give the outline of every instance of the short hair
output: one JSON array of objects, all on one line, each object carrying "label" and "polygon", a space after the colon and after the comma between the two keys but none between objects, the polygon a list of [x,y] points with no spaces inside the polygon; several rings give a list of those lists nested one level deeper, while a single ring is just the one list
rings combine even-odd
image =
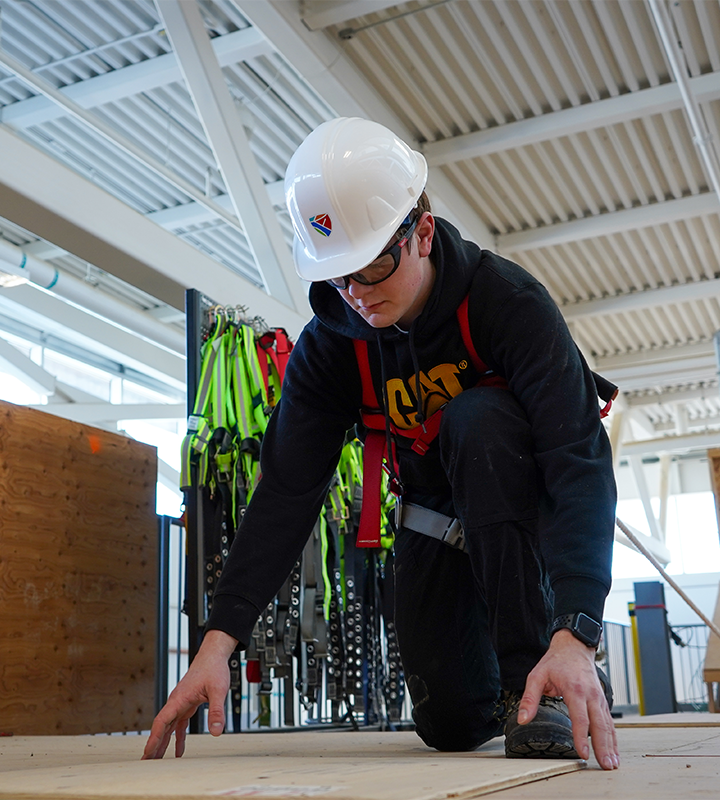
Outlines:
[{"label": "short hair", "polygon": [[[430,201],[425,191],[423,190],[414,207],[408,215],[408,219],[419,220],[423,213],[427,212],[431,212],[431,206]],[[408,224],[403,224],[395,235],[401,236],[408,227]],[[409,253],[412,248],[412,240],[410,240],[407,245]]]},{"label": "short hair", "polygon": [[424,189],[414,207],[416,217],[420,217],[423,213],[432,211],[430,201]]}]

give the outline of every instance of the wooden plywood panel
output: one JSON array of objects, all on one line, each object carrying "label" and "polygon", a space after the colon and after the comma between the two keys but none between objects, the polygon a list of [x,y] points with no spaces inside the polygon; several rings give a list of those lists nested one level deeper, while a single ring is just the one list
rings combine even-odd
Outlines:
[{"label": "wooden plywood panel", "polygon": [[620,770],[604,771],[592,768],[554,780],[509,789],[496,796],[498,800],[705,800],[718,796],[720,772],[720,731],[716,729],[687,728],[624,728],[617,731],[621,761]]},{"label": "wooden plywood panel", "polygon": [[0,731],[21,734],[106,732],[148,728],[153,713],[156,582],[156,540],[155,493],[157,466],[156,449],[119,435],[72,422],[35,410],[0,402],[0,720]]},{"label": "wooden plywood panel", "polygon": [[[43,736],[43,742],[28,739],[0,744],[0,798],[59,798],[119,800],[172,797],[176,800],[223,796],[257,796],[269,798],[318,797],[328,800],[417,800],[472,797],[582,769],[585,762],[505,759],[501,738],[472,753],[439,753],[424,746],[414,733],[348,733],[335,731],[282,734],[252,734],[226,735],[217,740],[207,736],[190,736],[186,754],[181,760],[137,761],[145,741],[132,737],[109,737],[102,740],[75,737],[63,740],[61,754],[54,752],[54,741]],[[59,756],[65,760],[62,767],[50,765]],[[77,749],[68,749],[68,741]]]},{"label": "wooden plywood panel", "polygon": [[616,729],[627,728],[673,728],[720,727],[720,720],[719,715],[705,712],[681,712],[679,713],[660,714],[650,716],[628,715],[616,720],[615,725]]},{"label": "wooden plywood panel", "polygon": [[[710,631],[708,640],[703,672],[703,678],[705,682],[720,682],[720,638]],[[719,592],[713,616],[713,622],[720,627],[720,592]]]},{"label": "wooden plywood panel", "polygon": [[710,471],[710,476],[714,497],[716,513],[716,518],[718,522],[718,529],[720,532],[720,449],[709,449],[707,452]]}]

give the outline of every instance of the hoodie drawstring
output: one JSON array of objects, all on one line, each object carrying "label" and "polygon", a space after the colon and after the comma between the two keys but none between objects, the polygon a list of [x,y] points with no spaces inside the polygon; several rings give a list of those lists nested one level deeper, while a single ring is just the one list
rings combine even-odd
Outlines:
[{"label": "hoodie drawstring", "polygon": [[389,410],[389,401],[387,391],[387,387],[385,363],[383,355],[382,338],[379,332],[376,338],[378,346],[380,365],[381,381],[383,404],[383,410],[385,425],[386,448],[387,456],[387,466],[391,484],[391,490],[394,494],[398,495],[402,494],[403,488],[397,470],[395,442],[392,435],[388,410]]},{"label": "hoodie drawstring", "polygon": [[420,369],[417,354],[414,343],[414,325],[411,325],[409,333],[409,347],[414,370],[415,382],[416,406],[416,424],[421,425],[424,431],[426,430],[425,426],[426,416],[424,412],[422,394],[422,390],[420,378]]}]

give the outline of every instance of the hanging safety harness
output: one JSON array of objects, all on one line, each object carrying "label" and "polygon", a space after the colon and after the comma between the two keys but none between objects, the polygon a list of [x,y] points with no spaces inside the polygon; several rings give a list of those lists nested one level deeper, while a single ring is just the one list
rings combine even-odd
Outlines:
[{"label": "hanging safety harness", "polygon": [[[379,404],[374,388],[369,362],[367,340],[353,340],[362,386],[362,420],[367,430],[364,449],[363,490],[364,500],[356,545],[360,547],[379,547],[380,513],[380,489],[382,469],[390,476],[388,488],[396,496],[395,530],[402,526],[440,540],[457,549],[465,550],[464,532],[460,520],[402,500],[403,488],[398,472],[399,468],[394,437],[400,436],[412,439],[411,450],[423,456],[439,433],[445,404],[422,423],[408,429],[398,428],[386,415]],[[488,367],[476,351],[470,331],[468,306],[469,294],[461,303],[456,312],[463,343],[480,378],[474,386],[508,389],[508,381]],[[618,392],[618,387],[593,372],[599,397],[606,403],[600,411],[600,418],[606,417]],[[391,452],[388,454],[388,439]]]},{"label": "hanging safety harness", "polygon": [[[350,719],[362,707],[369,725],[385,715],[390,721],[399,719],[403,701],[402,671],[395,639],[392,603],[383,599],[392,596],[392,529],[388,519],[393,497],[384,493],[379,525],[381,550],[355,550],[354,539],[362,502],[362,445],[355,439],[345,444],[322,511],[303,553],[275,598],[265,607],[254,628],[245,654],[247,682],[258,686],[258,723],[270,724],[272,678],[284,680],[284,723],[293,725],[295,692],[308,710],[324,695],[333,702],[336,715],[345,701]],[[256,326],[236,319],[231,309],[216,307],[214,324],[202,348],[200,380],[182,449],[182,489],[198,488],[204,517],[203,551],[204,597],[208,612],[235,531],[259,478],[259,451],[270,413],[280,398],[282,381],[292,346],[284,329],[256,330]],[[243,687],[240,653],[231,656],[231,710],[235,730],[240,730]]]}]

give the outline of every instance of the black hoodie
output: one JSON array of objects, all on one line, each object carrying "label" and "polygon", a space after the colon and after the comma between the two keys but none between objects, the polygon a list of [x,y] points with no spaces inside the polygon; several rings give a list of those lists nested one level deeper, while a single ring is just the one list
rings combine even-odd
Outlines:
[{"label": "black hoodie", "polygon": [[[262,477],[238,531],[215,595],[207,628],[224,630],[247,646],[256,619],[282,585],[301,552],[319,514],[347,432],[360,421],[361,383],[352,339],[366,339],[377,397],[382,399],[385,382],[393,421],[406,428],[416,423],[415,377],[420,373],[426,413],[478,380],[462,338],[455,311],[468,294],[470,328],[475,349],[488,366],[505,378],[531,423],[536,458],[546,489],[540,533],[541,550],[555,595],[555,615],[583,612],[600,621],[609,588],[616,494],[609,443],[600,419],[595,379],[572,339],[559,310],[542,285],[521,267],[462,239],[454,227],[437,217],[431,259],[437,273],[430,298],[407,334],[394,326],[376,330],[346,304],[337,290],[322,282],[311,285],[310,299],[315,315],[301,334],[289,360],[281,398],[269,422],[261,453]],[[399,474],[410,490],[427,496],[447,485],[435,449],[422,457],[402,449]]]}]

